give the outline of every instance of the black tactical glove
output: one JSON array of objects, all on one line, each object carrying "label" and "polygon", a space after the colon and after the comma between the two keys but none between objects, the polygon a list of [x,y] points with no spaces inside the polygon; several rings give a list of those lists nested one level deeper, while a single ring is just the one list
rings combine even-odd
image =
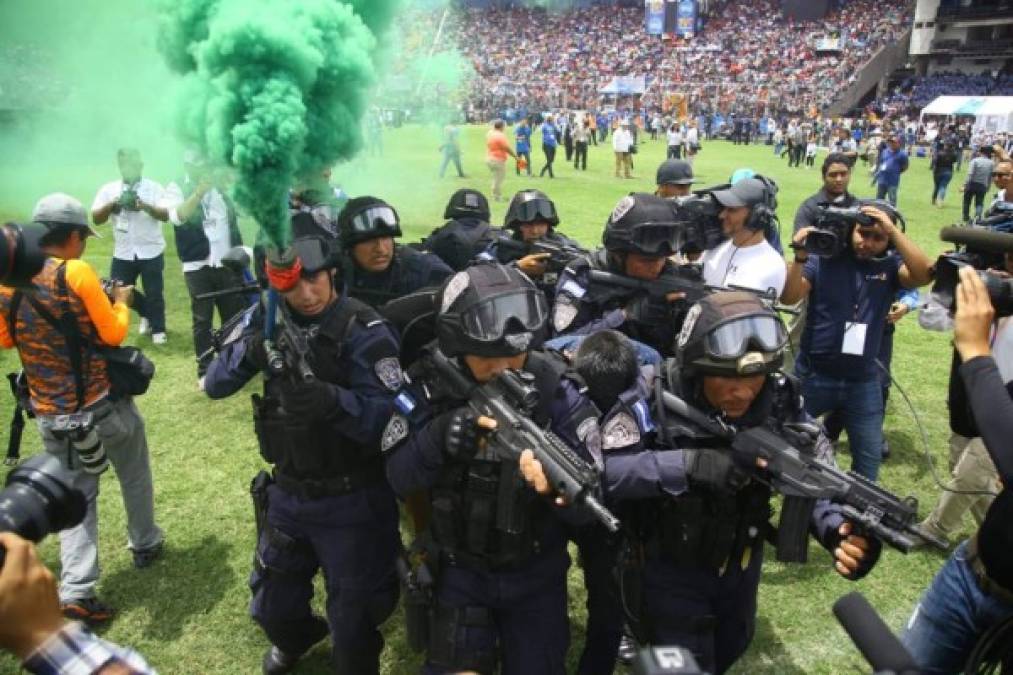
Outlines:
[{"label": "black tactical glove", "polygon": [[461,461],[467,461],[473,458],[477,452],[484,432],[478,425],[477,415],[469,408],[461,407],[445,415],[444,438],[444,449],[448,457]]},{"label": "black tactical glove", "polygon": [[338,410],[338,402],[332,385],[317,379],[309,383],[297,381],[290,377],[286,377],[282,379],[280,390],[282,407],[290,414],[308,419],[319,419],[327,416]]},{"label": "black tactical glove", "polygon": [[748,481],[748,477],[742,470],[737,467],[731,450],[694,449],[684,451],[686,475],[693,484],[727,492],[733,492],[742,487]]},{"label": "black tactical glove", "polygon": [[246,345],[244,359],[252,366],[261,371],[266,372],[268,369],[266,351],[262,331],[258,331],[246,338]]},{"label": "black tactical glove", "polygon": [[648,295],[641,295],[630,302],[624,309],[627,321],[646,325],[665,323],[671,316],[670,304]]}]

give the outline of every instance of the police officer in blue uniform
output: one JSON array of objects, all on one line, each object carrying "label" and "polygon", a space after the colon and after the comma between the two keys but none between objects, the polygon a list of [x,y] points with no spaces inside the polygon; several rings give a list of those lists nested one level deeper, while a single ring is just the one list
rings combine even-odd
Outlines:
[{"label": "police officer in blue uniform", "polygon": [[465,188],[458,190],[452,195],[445,209],[444,216],[448,221],[432,232],[422,243],[422,249],[430,251],[440,257],[442,261],[454,271],[460,271],[464,269],[491,244],[497,231],[490,226],[490,211],[487,199],[480,191]]},{"label": "police officer in blue uniform", "polygon": [[[472,671],[510,675],[555,675],[565,672],[565,655],[569,640],[565,575],[569,565],[563,519],[579,519],[580,512],[558,505],[529,486],[547,493],[548,486],[531,478],[534,463],[526,452],[519,463],[484,451],[481,438],[488,425],[484,418],[476,418],[459,394],[450,391],[432,367],[434,353],[424,354],[409,371],[414,397],[402,400],[384,438],[388,479],[401,497],[427,489],[431,509],[427,561],[437,567],[425,673]],[[431,347],[457,363],[466,377],[483,384],[509,368],[529,372],[540,395],[531,418],[540,426],[548,427],[588,462],[600,456],[597,428],[598,412],[582,392],[580,381],[557,355],[537,350],[544,336],[547,308],[543,297],[526,277],[513,268],[492,263],[478,263],[448,280],[436,296],[438,338]],[[510,509],[515,526],[504,530],[499,521]]]},{"label": "police officer in blue uniform", "polygon": [[[258,513],[258,542],[251,582],[251,614],[273,644],[263,658],[263,673],[288,673],[304,653],[330,632],[334,670],[339,673],[377,673],[383,641],[377,627],[393,612],[399,594],[393,566],[400,546],[396,499],[385,479],[379,440],[403,383],[395,335],[373,309],[339,291],[336,258],[323,237],[296,238],[289,249],[290,267],[274,267],[269,253],[267,274],[280,297],[277,312],[287,327],[275,326],[273,338],[283,343],[281,330],[294,331],[306,340],[309,375],[286,364],[279,373],[273,360],[273,342],[265,341],[265,306],[250,309],[242,335],[224,348],[209,368],[205,382],[207,395],[218,399],[235,393],[259,372],[265,373],[263,397],[254,395],[255,426],[263,458],[274,466],[273,477],[262,471],[254,481],[253,491]],[[327,620],[312,614],[313,579],[318,569],[323,569],[327,593]]]},{"label": "police officer in blue uniform", "polygon": [[551,320],[555,335],[590,334],[605,328],[614,329],[653,348],[665,356],[670,356],[682,307],[679,296],[671,295],[663,300],[622,288],[604,288],[591,285],[587,272],[594,269],[648,281],[655,280],[666,274],[677,274],[676,265],[668,258],[679,250],[684,226],[677,221],[677,204],[657,196],[638,193],[622,198],[606,223],[603,238],[604,248],[599,249],[590,256],[576,259],[560,274]]},{"label": "police officer in blue uniform", "polygon": [[530,244],[542,240],[549,243],[580,249],[580,243],[558,232],[559,217],[553,201],[544,193],[538,190],[530,189],[517,192],[512,198],[505,215],[502,235],[489,246],[482,258],[496,260],[504,264],[513,264],[528,276],[545,295],[551,307],[559,274],[546,269],[550,253],[530,252]]},{"label": "police officer in blue uniform", "polygon": [[[621,594],[642,639],[653,644],[673,644],[692,649],[703,671],[722,674],[743,654],[753,637],[764,539],[769,527],[771,491],[738,465],[728,442],[714,437],[688,419],[659,408],[655,399],[653,420],[658,430],[627,449],[612,449],[615,430],[607,423],[602,427],[606,490],[612,503],[632,505],[635,517],[621,509],[632,537],[628,556],[621,568]],[[832,462],[830,444],[803,411],[798,382],[780,371],[787,334],[778,316],[752,293],[722,292],[709,295],[690,309],[678,338],[676,358],[661,365],[664,387],[704,415],[737,427],[768,426],[776,432],[789,431],[813,444],[816,454]],[[837,506],[824,500],[815,504],[809,530],[834,557],[835,570],[847,579],[861,578],[874,566],[881,548],[880,541],[859,536]]]},{"label": "police officer in blue uniform", "polygon": [[344,273],[345,287],[350,296],[375,307],[424,287],[436,286],[453,273],[438,256],[395,244],[394,239],[402,236],[398,214],[389,204],[375,197],[366,196],[350,199],[338,217],[340,242],[344,255]]}]

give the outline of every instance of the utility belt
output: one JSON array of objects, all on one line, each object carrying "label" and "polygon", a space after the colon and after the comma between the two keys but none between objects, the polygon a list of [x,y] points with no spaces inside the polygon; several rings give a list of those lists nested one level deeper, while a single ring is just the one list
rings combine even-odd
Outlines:
[{"label": "utility belt", "polygon": [[980,558],[978,547],[977,533],[968,540],[967,549],[967,561],[982,592],[1002,602],[1013,605],[1013,591],[999,584],[988,576],[984,564]]},{"label": "utility belt", "polygon": [[304,499],[314,499],[326,497],[345,495],[378,483],[385,479],[384,467],[382,462],[378,461],[365,467],[359,471],[318,479],[295,478],[275,469],[273,473],[273,478],[278,487],[290,494]]}]

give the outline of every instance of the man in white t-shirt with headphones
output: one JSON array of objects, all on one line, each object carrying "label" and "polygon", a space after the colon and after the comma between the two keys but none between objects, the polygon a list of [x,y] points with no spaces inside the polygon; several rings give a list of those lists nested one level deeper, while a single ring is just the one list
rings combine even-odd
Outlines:
[{"label": "man in white t-shirt with headphones", "polygon": [[775,217],[776,201],[776,185],[768,179],[760,177],[742,179],[728,189],[714,192],[713,196],[722,208],[720,215],[723,231],[729,239],[717,247],[706,252],[703,259],[705,282],[710,285],[738,287],[773,293],[778,298],[784,288],[787,272],[783,257],[765,240],[765,231]]}]

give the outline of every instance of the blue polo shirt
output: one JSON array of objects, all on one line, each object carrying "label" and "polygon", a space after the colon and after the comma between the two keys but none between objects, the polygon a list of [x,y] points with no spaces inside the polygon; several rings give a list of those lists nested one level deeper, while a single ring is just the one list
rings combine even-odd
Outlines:
[{"label": "blue polo shirt", "polygon": [[556,126],[552,123],[544,122],[540,128],[543,145],[549,147],[555,147],[558,145],[557,136],[558,131]]},{"label": "blue polo shirt", "polygon": [[[901,287],[899,279],[900,257],[895,254],[876,260],[859,260],[848,253],[834,258],[809,257],[802,273],[811,285],[805,328],[801,340],[799,358],[804,370],[810,370],[818,374],[849,380],[862,380],[878,377],[879,370],[875,361],[879,353],[888,311]],[[867,325],[862,356],[843,353],[846,325],[850,322]]]},{"label": "blue polo shirt", "polygon": [[898,186],[900,181],[900,174],[908,168],[908,156],[902,147],[895,152],[888,148],[879,155],[878,161],[877,184],[887,186]]},{"label": "blue polo shirt", "polygon": [[521,153],[530,153],[530,143],[531,129],[527,124],[516,127],[515,131],[516,145],[516,152]]}]

